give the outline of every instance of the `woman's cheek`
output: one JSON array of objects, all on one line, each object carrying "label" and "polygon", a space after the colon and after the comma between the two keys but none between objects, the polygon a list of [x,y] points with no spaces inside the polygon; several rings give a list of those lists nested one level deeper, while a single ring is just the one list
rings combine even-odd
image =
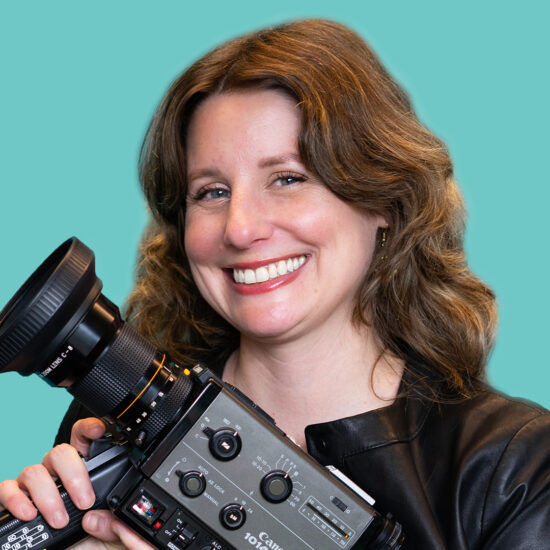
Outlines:
[{"label": "woman's cheek", "polygon": [[210,221],[213,223],[208,223],[208,219],[204,220],[198,216],[188,215],[185,232],[185,248],[189,261],[196,264],[204,264],[215,260],[216,252],[223,241],[223,232],[220,232],[214,219]]}]

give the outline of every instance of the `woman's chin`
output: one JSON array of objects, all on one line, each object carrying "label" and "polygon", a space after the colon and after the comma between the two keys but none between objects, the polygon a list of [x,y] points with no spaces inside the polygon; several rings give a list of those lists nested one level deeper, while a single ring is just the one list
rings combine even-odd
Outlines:
[{"label": "woman's chin", "polygon": [[251,340],[260,341],[264,343],[272,343],[285,342],[292,338],[293,331],[293,327],[273,326],[252,326],[250,327],[245,327],[240,331],[242,335]]},{"label": "woman's chin", "polygon": [[258,319],[241,319],[237,326],[242,335],[252,340],[256,340],[268,343],[282,342],[287,341],[300,332],[298,327],[299,323],[293,319],[287,318],[281,319],[274,318],[268,315],[266,315]]}]

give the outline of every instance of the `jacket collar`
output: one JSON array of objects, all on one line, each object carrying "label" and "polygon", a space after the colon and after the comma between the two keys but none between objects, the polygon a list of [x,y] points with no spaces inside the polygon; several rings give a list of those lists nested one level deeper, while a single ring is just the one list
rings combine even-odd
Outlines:
[{"label": "jacket collar", "polygon": [[308,452],[323,464],[341,464],[344,457],[400,442],[410,441],[418,436],[423,427],[429,412],[434,404],[416,397],[399,397],[391,405],[357,415],[333,421],[306,426],[305,434]]}]

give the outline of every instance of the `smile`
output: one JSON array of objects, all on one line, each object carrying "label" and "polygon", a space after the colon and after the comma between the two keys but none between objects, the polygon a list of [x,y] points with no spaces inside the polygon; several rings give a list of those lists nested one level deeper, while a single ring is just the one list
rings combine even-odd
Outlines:
[{"label": "smile", "polygon": [[300,268],[306,261],[306,257],[303,255],[292,258],[282,260],[262,266],[256,269],[243,269],[233,268],[233,280],[237,283],[250,285],[260,283],[279,278]]}]

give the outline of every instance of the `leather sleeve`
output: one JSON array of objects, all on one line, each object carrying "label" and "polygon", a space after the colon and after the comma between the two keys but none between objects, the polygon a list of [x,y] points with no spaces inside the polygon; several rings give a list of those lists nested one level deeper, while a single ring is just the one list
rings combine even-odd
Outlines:
[{"label": "leather sleeve", "polygon": [[549,550],[550,543],[550,414],[541,414],[523,425],[513,436],[502,453],[489,483],[481,514],[482,550]]}]

